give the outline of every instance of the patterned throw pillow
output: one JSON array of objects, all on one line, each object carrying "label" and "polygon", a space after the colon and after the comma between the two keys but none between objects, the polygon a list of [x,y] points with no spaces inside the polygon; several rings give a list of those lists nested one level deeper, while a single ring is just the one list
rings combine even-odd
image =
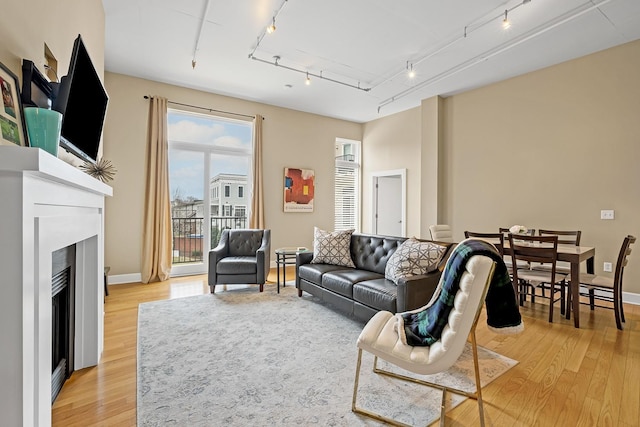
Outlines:
[{"label": "patterned throw pillow", "polygon": [[313,243],[314,256],[311,263],[322,263],[356,268],[351,258],[350,251],[350,244],[351,236],[355,230],[351,230],[328,232],[315,227],[314,230],[314,245]]},{"label": "patterned throw pillow", "polygon": [[425,274],[435,270],[440,260],[446,251],[447,247],[434,242],[420,241],[414,238],[409,238],[400,245],[387,262],[385,269],[385,278],[397,284],[400,278],[409,276]]}]

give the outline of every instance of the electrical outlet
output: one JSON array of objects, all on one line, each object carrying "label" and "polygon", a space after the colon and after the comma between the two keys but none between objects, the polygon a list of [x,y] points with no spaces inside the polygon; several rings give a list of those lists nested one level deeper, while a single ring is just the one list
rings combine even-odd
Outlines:
[{"label": "electrical outlet", "polygon": [[612,272],[612,263],[610,262],[604,262],[603,267],[603,271],[606,272]]},{"label": "electrical outlet", "polygon": [[614,210],[601,210],[601,219],[604,220],[613,220],[614,218]]}]

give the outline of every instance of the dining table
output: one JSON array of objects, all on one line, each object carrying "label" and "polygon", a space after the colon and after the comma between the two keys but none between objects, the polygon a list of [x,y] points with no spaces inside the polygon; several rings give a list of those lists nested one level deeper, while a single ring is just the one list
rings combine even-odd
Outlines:
[{"label": "dining table", "polygon": [[[562,261],[569,262],[571,270],[569,288],[566,318],[570,320],[571,312],[574,312],[574,326],[579,329],[580,319],[580,296],[579,292],[580,286],[580,266],[582,262],[586,262],[586,269],[587,273],[593,274],[595,262],[595,247],[570,245],[566,244],[557,244],[557,260]],[[505,240],[504,245],[504,255],[510,256],[511,252],[509,242]]]}]

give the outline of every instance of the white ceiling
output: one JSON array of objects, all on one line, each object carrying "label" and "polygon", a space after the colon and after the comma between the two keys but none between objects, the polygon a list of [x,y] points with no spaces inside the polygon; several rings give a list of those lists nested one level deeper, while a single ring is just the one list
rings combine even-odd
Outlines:
[{"label": "white ceiling", "polygon": [[[437,95],[447,96],[582,56],[640,38],[640,0],[628,0],[335,0],[103,0],[106,17],[105,69],[109,71],[298,110],[359,122],[364,122],[418,106],[421,100]],[[313,77],[311,85],[305,85],[305,72],[370,90],[366,91]],[[265,35],[265,28],[276,14],[276,32]],[[512,25],[507,31],[501,27],[505,9]],[[406,73],[407,63],[412,64],[417,75],[411,80]],[[280,56],[279,67],[261,61],[274,62],[274,56]]]}]

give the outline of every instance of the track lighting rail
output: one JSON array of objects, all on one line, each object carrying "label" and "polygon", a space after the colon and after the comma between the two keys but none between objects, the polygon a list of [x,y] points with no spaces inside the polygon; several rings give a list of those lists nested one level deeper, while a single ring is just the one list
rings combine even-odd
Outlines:
[{"label": "track lighting rail", "polygon": [[256,57],[253,53],[249,54],[249,58],[257,61],[263,63],[272,65],[292,71],[303,74],[308,78],[313,77],[356,89],[366,92],[370,91],[372,89],[369,87],[361,87],[359,83],[356,85],[345,82],[327,77],[323,76],[322,73],[318,74],[304,70],[298,69],[290,66],[284,65],[279,62],[280,57],[275,57],[273,61],[263,59]]}]

